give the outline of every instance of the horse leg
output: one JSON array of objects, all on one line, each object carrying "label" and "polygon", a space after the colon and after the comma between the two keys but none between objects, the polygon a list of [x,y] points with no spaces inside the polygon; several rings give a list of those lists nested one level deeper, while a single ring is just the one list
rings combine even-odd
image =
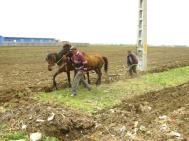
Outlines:
[{"label": "horse leg", "polygon": [[98,70],[97,69],[93,70],[96,72],[98,78],[97,79],[96,84],[95,82],[96,86],[98,83],[99,75],[98,74]]},{"label": "horse leg", "polygon": [[101,83],[101,76],[102,74],[100,69],[98,68],[96,69],[95,70],[95,71],[98,76],[98,78],[96,82],[96,85],[100,85]]},{"label": "horse leg", "polygon": [[59,70],[53,75],[53,89],[54,87],[57,91],[58,87],[57,89],[56,79],[55,81],[56,76],[60,73]]},{"label": "horse leg", "polygon": [[98,68],[99,75],[98,84],[99,86],[101,83],[101,81],[102,73],[100,68]]},{"label": "horse leg", "polygon": [[91,84],[89,76],[89,72],[87,71],[86,75],[87,73],[88,83]]},{"label": "horse leg", "polygon": [[61,67],[59,70],[58,68],[58,70],[53,76],[53,90],[55,88],[57,91],[58,87],[57,89],[56,79],[55,81],[56,76],[64,71]]},{"label": "horse leg", "polygon": [[70,71],[67,71],[68,84],[70,88],[71,86],[70,75]]}]

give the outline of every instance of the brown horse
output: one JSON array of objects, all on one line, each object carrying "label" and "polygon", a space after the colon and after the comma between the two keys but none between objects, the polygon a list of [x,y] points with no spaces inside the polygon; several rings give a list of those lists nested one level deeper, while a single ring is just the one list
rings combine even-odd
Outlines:
[{"label": "brown horse", "polygon": [[[102,74],[101,70],[103,65],[104,65],[104,70],[107,75],[108,67],[108,61],[107,57],[103,56],[99,54],[90,55],[85,53],[83,53],[84,57],[87,61],[87,69],[88,71],[93,70],[95,71],[98,76],[98,78],[96,82],[96,85],[100,85],[101,83],[101,78]],[[64,62],[69,65],[73,63],[71,59],[67,59],[72,57],[72,53],[69,51],[70,49],[71,48],[66,46],[65,48],[63,45],[63,51],[61,52],[64,52],[63,55],[64,53],[63,58],[63,62]],[[88,79],[89,81],[89,76]],[[71,61],[68,61],[69,60]]]}]

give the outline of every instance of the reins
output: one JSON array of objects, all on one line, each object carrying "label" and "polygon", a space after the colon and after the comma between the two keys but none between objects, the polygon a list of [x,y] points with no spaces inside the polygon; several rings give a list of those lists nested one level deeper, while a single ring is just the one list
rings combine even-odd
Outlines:
[{"label": "reins", "polygon": [[[62,68],[67,65],[67,62],[63,63],[60,67],[58,64],[63,58],[65,56],[63,55],[56,63],[60,70],[60,68]],[[69,54],[67,53],[65,55],[66,56]]]},{"label": "reins", "polygon": [[[59,69],[65,67],[67,64],[67,62],[63,63],[60,67],[59,65]],[[64,55],[56,62],[57,66],[59,62],[63,59]],[[67,55],[67,54],[66,53],[66,55]]]},{"label": "reins", "polygon": [[57,64],[61,61],[64,56],[63,56],[55,63]]},{"label": "reins", "polygon": [[[64,56],[64,54],[56,63],[58,64],[62,59]],[[70,53],[66,53],[65,56],[66,56]]]}]

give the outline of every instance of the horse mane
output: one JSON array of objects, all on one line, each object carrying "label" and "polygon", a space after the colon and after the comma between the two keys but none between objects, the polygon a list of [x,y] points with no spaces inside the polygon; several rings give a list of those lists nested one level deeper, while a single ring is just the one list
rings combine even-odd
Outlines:
[{"label": "horse mane", "polygon": [[57,53],[59,58],[64,57],[62,56],[66,54],[64,49],[62,49]]},{"label": "horse mane", "polygon": [[[52,57],[53,56],[57,57],[56,58],[56,62],[54,63],[56,63],[58,64],[57,65],[61,65],[62,63],[63,62],[58,60],[62,59],[60,58],[62,57],[60,51],[59,53],[55,52],[51,52],[53,53],[49,53],[46,58],[46,60],[50,60]],[[60,61],[58,63],[57,62],[57,61]]]},{"label": "horse mane", "polygon": [[45,58],[49,60],[50,59],[52,55],[57,55],[57,53],[55,52],[50,52],[52,53],[48,53],[47,58]]}]

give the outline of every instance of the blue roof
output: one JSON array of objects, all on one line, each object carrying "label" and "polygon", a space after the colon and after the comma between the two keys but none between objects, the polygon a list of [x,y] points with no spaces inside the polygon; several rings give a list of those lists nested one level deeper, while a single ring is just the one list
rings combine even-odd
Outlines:
[{"label": "blue roof", "polygon": [[54,40],[56,38],[41,38],[29,37],[3,37],[9,39],[11,38],[12,40],[12,38],[17,39],[47,39]]},{"label": "blue roof", "polygon": [[0,36],[0,41],[1,43],[6,42],[18,42],[23,43],[21,42],[25,43],[23,42],[28,43],[36,43],[40,42],[41,43],[42,42],[47,43],[52,42],[56,42],[56,39],[54,38],[37,38],[33,37],[35,38],[31,37],[32,38],[28,37],[6,37]]}]

